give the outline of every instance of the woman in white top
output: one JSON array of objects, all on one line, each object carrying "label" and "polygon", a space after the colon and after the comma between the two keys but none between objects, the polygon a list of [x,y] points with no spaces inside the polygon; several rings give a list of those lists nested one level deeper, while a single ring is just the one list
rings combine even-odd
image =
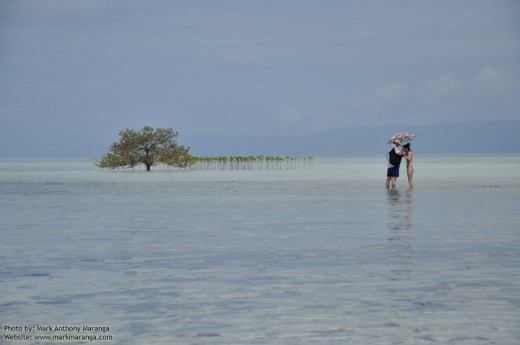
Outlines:
[{"label": "woman in white top", "polygon": [[403,146],[403,156],[406,160],[407,164],[407,173],[409,185],[410,188],[413,188],[413,176],[414,172],[413,161],[413,154],[410,148],[410,143],[408,143]]}]

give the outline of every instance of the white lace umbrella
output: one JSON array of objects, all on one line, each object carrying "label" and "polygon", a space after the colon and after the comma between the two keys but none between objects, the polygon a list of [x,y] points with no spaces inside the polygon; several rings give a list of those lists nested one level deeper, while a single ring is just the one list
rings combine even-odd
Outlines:
[{"label": "white lace umbrella", "polygon": [[407,132],[403,132],[395,134],[389,139],[388,144],[390,144],[396,142],[401,143],[411,141],[415,138],[415,135],[413,133]]}]

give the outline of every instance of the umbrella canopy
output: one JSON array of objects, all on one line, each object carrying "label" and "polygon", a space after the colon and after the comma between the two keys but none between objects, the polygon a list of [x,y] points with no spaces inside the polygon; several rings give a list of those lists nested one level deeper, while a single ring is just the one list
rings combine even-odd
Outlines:
[{"label": "umbrella canopy", "polygon": [[412,141],[415,137],[416,136],[412,133],[408,132],[403,132],[395,134],[389,139],[388,144],[390,144],[394,142],[402,143],[403,142]]}]

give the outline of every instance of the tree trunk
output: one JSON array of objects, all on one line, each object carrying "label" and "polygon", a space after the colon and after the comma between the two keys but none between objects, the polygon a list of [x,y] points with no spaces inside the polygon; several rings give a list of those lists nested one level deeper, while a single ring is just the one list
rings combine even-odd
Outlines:
[{"label": "tree trunk", "polygon": [[146,164],[146,171],[151,171],[151,164]]}]

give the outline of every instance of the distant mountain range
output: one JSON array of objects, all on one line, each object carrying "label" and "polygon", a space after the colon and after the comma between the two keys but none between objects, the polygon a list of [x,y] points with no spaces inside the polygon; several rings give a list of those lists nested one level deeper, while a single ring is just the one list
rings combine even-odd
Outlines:
[{"label": "distant mountain range", "polygon": [[503,153],[520,152],[520,121],[494,121],[492,122],[448,123],[430,125],[363,127],[353,127],[330,130],[314,134],[295,136],[280,136],[260,137],[216,135],[181,135],[181,143],[190,147],[190,152],[194,155],[223,155],[302,155],[325,156],[352,154],[375,154],[386,150],[389,137],[395,133],[403,131],[413,132],[417,136],[412,143],[412,150],[417,152],[433,154],[438,153]]},{"label": "distant mountain range", "polygon": [[[268,136],[192,135],[180,133],[179,143],[189,147],[191,154],[199,156],[259,155],[328,156],[359,154],[379,154],[388,148],[387,142],[390,136],[397,132],[406,131],[412,132],[417,135],[412,144],[412,151],[419,153],[438,154],[451,153],[505,153],[520,152],[520,121],[493,121],[489,122],[451,123],[417,126],[391,126],[342,128],[304,135]],[[3,153],[0,157],[77,157],[98,158],[107,151],[112,142],[98,133],[83,133],[75,135],[65,133],[59,137],[41,136],[26,141],[4,137]]]}]

